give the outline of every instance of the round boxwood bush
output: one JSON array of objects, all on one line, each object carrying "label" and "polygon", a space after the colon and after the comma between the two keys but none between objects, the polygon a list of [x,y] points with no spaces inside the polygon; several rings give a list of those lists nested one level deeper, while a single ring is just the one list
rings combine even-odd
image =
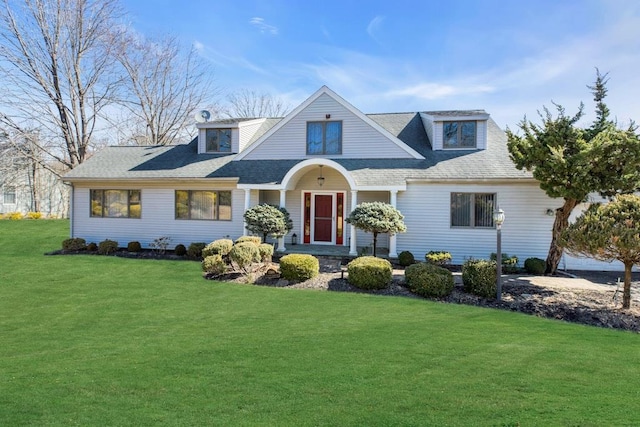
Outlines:
[{"label": "round boxwood bush", "polygon": [[227,266],[221,255],[216,254],[205,257],[202,263],[202,268],[204,272],[215,275],[220,275],[224,274],[227,270]]},{"label": "round boxwood bush", "polygon": [[202,252],[205,247],[206,247],[206,243],[202,242],[194,242],[189,245],[189,246],[187,250],[187,256],[193,259],[198,259],[202,257]]},{"label": "round boxwood bush", "polygon": [[316,277],[319,273],[319,260],[313,256],[308,254],[290,254],[280,258],[280,267],[281,277],[287,280],[294,281],[304,281]]},{"label": "round boxwood bush", "polygon": [[535,275],[543,275],[546,269],[546,264],[545,260],[536,257],[532,257],[525,260],[524,267],[527,273]]},{"label": "round boxwood bush", "polygon": [[446,251],[429,251],[425,256],[425,260],[430,263],[435,265],[442,266],[446,265],[450,263],[452,259],[451,253]]},{"label": "round boxwood bush", "polygon": [[98,249],[98,245],[96,243],[92,242],[87,245],[87,251],[96,252]]},{"label": "round boxwood bush", "polygon": [[202,251],[202,257],[206,258],[206,257],[217,254],[221,255],[223,257],[228,255],[231,250],[233,246],[233,241],[229,239],[218,239],[208,244]]},{"label": "round boxwood bush", "polygon": [[62,249],[66,251],[78,251],[85,250],[87,247],[85,239],[81,238],[68,238],[70,239],[65,239],[62,243]]},{"label": "round boxwood bush", "polygon": [[401,266],[408,266],[412,265],[415,261],[415,258],[413,254],[409,251],[402,251],[398,256],[398,261]]},{"label": "round boxwood bush", "polygon": [[132,241],[127,244],[127,251],[130,252],[140,252],[142,249],[140,242],[136,241]]},{"label": "round boxwood bush", "polygon": [[187,252],[187,251],[186,247],[182,244],[179,244],[175,246],[174,251],[175,255],[180,256],[184,256]]},{"label": "round boxwood bush", "polygon": [[261,245],[262,241],[261,237],[257,236],[242,236],[235,240],[235,244],[241,243],[250,242],[256,245]]},{"label": "round boxwood bush", "polygon": [[349,283],[361,289],[382,289],[387,287],[390,283],[392,279],[393,269],[390,262],[388,260],[371,256],[365,256],[354,259],[347,265],[348,279]]},{"label": "round boxwood bush", "polygon": [[496,262],[484,260],[468,260],[463,264],[462,271],[462,276],[465,292],[471,293],[479,296],[488,298],[496,296],[497,267]]},{"label": "round boxwood bush", "polygon": [[258,247],[262,262],[269,262],[273,259],[272,258],[274,252],[274,248],[273,245],[266,243],[261,243]]},{"label": "round boxwood bush", "polygon": [[407,285],[411,291],[419,295],[427,297],[444,297],[449,295],[452,291],[455,285],[453,276],[451,272],[445,268],[439,267],[429,263],[421,263],[408,266],[405,270],[405,280]]},{"label": "round boxwood bush", "polygon": [[257,263],[261,261],[260,253],[257,245],[249,241],[235,243],[229,253],[229,259],[241,269],[246,271],[252,264]]},{"label": "round boxwood bush", "polygon": [[107,239],[103,241],[101,241],[98,245],[98,253],[102,255],[107,255],[116,252],[118,248],[118,243],[119,242]]}]

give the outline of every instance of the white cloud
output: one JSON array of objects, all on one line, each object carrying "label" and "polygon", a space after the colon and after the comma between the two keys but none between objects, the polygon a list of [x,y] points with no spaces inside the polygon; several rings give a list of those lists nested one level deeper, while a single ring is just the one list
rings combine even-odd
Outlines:
[{"label": "white cloud", "polygon": [[396,89],[386,92],[386,96],[397,97],[412,97],[429,100],[434,100],[461,94],[470,95],[493,92],[496,89],[488,85],[447,84],[441,83],[425,83],[427,82]]},{"label": "white cloud", "polygon": [[249,23],[253,25],[259,29],[261,33],[267,33],[273,35],[277,35],[278,33],[278,28],[272,25],[267,24],[264,19],[265,18],[258,17],[254,17],[249,20]]},{"label": "white cloud", "polygon": [[378,15],[379,16],[374,17],[369,23],[367,27],[367,32],[369,36],[377,42],[378,42],[378,40],[376,36],[376,34],[385,18],[386,17],[382,16]]}]

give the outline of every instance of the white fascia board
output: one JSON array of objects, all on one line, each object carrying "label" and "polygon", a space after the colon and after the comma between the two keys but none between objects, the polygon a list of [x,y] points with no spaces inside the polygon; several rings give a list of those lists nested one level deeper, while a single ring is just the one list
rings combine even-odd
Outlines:
[{"label": "white fascia board", "polygon": [[432,122],[455,121],[486,121],[490,118],[490,114],[478,114],[465,116],[455,115],[448,116],[444,115],[429,115],[431,114],[421,112],[420,115],[427,118]]}]

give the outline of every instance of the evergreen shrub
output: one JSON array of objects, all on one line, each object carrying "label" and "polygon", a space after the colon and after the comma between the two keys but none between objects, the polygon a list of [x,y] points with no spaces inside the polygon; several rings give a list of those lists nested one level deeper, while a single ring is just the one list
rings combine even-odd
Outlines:
[{"label": "evergreen shrub", "polygon": [[390,262],[388,260],[371,256],[365,256],[354,259],[347,265],[348,279],[349,283],[361,289],[384,289],[389,285],[392,279],[393,269]]},{"label": "evergreen shrub", "polygon": [[427,297],[444,297],[449,295],[453,290],[455,285],[453,275],[449,270],[429,263],[421,263],[408,266],[405,270],[405,280],[407,285],[411,291],[419,295]]},{"label": "evergreen shrub", "polygon": [[294,281],[303,281],[311,279],[319,275],[319,260],[314,256],[307,254],[290,254],[280,258],[280,267],[281,277],[287,280]]},{"label": "evergreen shrub", "polygon": [[415,262],[415,258],[413,254],[409,251],[403,251],[399,253],[398,257],[398,261],[401,266],[406,266],[404,267],[411,265]]},{"label": "evergreen shrub", "polygon": [[524,267],[527,273],[535,275],[541,275],[545,273],[546,267],[546,261],[539,258],[533,257],[525,260]]},{"label": "evergreen shrub", "polygon": [[494,297],[496,293],[497,266],[495,261],[479,260],[468,260],[463,264],[462,271],[462,278],[465,292],[487,298]]},{"label": "evergreen shrub", "polygon": [[228,255],[231,250],[233,246],[233,241],[229,239],[218,239],[208,244],[202,251],[202,256],[205,258],[212,255],[218,254],[224,257]]},{"label": "evergreen shrub", "polygon": [[85,239],[81,238],[68,238],[70,239],[65,239],[62,243],[62,249],[66,251],[79,251],[87,249],[87,247]]}]

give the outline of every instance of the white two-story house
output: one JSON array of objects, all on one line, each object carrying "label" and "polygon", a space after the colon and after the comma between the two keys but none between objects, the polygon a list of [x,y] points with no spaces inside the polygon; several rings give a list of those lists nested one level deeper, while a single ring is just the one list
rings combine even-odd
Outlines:
[{"label": "white two-story house", "polygon": [[[419,259],[429,250],[444,250],[452,253],[454,264],[469,258],[487,258],[496,248],[496,231],[491,214],[498,205],[507,216],[502,228],[503,252],[523,259],[533,256],[545,258],[550,242],[554,211],[562,203],[546,196],[530,173],[517,170],[509,158],[505,134],[484,110],[364,114],[326,86],[321,88],[284,118],[267,118],[216,120],[197,124],[198,136],[190,143],[170,146],[106,148],[66,175],[65,180],[72,185],[71,235],[96,242],[109,238],[123,245],[135,239],[145,245],[162,236],[170,237],[173,244],[210,241],[227,236],[235,238],[245,234],[243,211],[261,202],[287,207],[295,228],[278,242],[278,251],[296,251],[290,244],[295,233],[298,245],[334,245],[355,256],[360,248],[370,245],[373,237],[347,224],[344,219],[359,202],[384,201],[398,208],[405,217],[408,232],[394,236],[380,235],[378,246],[388,249],[390,258],[407,249]],[[560,267],[608,269],[620,267],[566,256]]]}]

